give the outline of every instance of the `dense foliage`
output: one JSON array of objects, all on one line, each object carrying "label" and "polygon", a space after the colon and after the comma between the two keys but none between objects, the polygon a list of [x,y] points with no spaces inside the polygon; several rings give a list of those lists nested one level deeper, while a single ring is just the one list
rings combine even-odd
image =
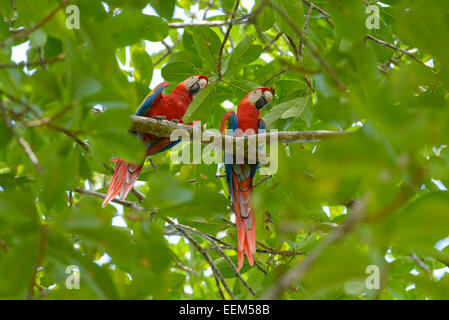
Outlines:
[{"label": "dense foliage", "polygon": [[[448,299],[449,278],[444,269],[449,263],[448,241],[449,227],[449,152],[447,144],[449,133],[448,87],[449,83],[449,2],[445,0],[403,0],[365,1],[321,0],[314,5],[306,0],[241,1],[232,20],[236,0],[102,0],[5,0],[0,2],[0,253],[0,298],[67,299],[214,299],[227,298],[250,299],[256,297],[295,299]],[[192,74],[205,74],[211,81],[191,105],[184,120],[198,119],[209,128],[218,128],[224,113],[235,106],[253,88],[267,86],[276,94],[273,103],[262,114],[269,128],[281,130],[351,130],[355,133],[327,140],[274,145],[279,155],[278,170],[271,176],[255,176],[255,201],[258,245],[257,266],[251,267],[246,262],[238,278],[227,258],[236,263],[236,238],[222,166],[172,163],[169,151],[147,160],[136,188],[146,197],[130,193],[124,206],[116,204],[101,208],[101,199],[91,192],[105,193],[111,176],[111,156],[140,161],[143,151],[142,143],[128,132],[133,114],[158,73],[171,84],[167,91]],[[79,290],[66,286],[71,264],[80,270]],[[378,28],[367,28],[374,11],[365,12],[371,1],[380,11]],[[378,288],[366,286],[369,266],[379,269]],[[17,64],[18,48],[27,48],[25,61]],[[70,4],[79,9],[79,29],[75,9],[65,10]],[[230,19],[234,22],[227,39]]]}]

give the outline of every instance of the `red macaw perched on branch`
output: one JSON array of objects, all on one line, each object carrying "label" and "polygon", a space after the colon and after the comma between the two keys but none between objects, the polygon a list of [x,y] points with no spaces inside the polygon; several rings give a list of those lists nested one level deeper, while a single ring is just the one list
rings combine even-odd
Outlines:
[{"label": "red macaw perched on branch", "polygon": [[[196,75],[189,78],[177,85],[175,89],[168,95],[162,95],[162,91],[170,85],[167,81],[160,84],[153,90],[148,95],[144,100],[137,111],[135,115],[148,117],[157,116],[165,116],[167,121],[178,120],[180,123],[188,107],[193,100],[194,96],[198,94],[208,83],[208,78],[202,75]],[[117,158],[112,158],[111,162],[118,162],[107,192],[102,205],[104,207],[117,195],[123,200],[127,195],[141,172],[143,165],[131,164]],[[169,149],[181,141],[170,141],[168,137],[160,138],[155,137],[150,134],[145,134],[138,132],[137,136],[145,142],[147,148],[145,157],[159,153]]]},{"label": "red macaw perched on branch", "polygon": [[[252,206],[252,199],[253,179],[260,163],[250,164],[233,164],[233,159],[225,156],[225,166],[226,178],[232,199],[234,212],[236,217],[237,235],[238,271],[243,267],[244,252],[251,266],[254,264],[254,255],[256,251],[256,233],[254,208]],[[265,88],[260,88],[252,91],[243,98],[237,108],[237,114],[233,111],[225,113],[221,126],[221,132],[225,134],[238,136],[254,134],[258,133],[259,129],[266,129],[266,124],[262,119],[258,119],[262,108],[271,103],[273,96],[269,89]]]}]

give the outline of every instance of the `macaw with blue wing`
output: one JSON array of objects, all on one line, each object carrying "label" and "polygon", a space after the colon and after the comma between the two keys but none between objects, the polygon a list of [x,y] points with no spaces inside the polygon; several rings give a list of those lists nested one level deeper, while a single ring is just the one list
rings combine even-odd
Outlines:
[{"label": "macaw with blue wing", "polygon": [[[232,200],[236,223],[237,231],[238,272],[243,265],[244,253],[247,257],[248,261],[251,266],[254,264],[254,255],[256,251],[256,237],[255,214],[252,204],[253,179],[260,163],[250,164],[246,163],[242,164],[238,164],[234,163],[233,159],[229,154],[225,154],[225,166],[226,178]],[[237,113],[231,111],[226,113],[222,121],[221,128],[222,134],[237,136],[256,134],[261,130],[266,128],[265,122],[259,118],[260,110],[271,103],[273,96],[269,89],[265,88],[260,88],[252,91],[245,96],[238,105]]]},{"label": "macaw with blue wing", "polygon": [[[200,74],[189,78],[177,85],[173,91],[167,95],[162,94],[163,90],[170,85],[167,81],[160,84],[153,90],[148,95],[144,100],[137,111],[136,115],[145,117],[160,116],[165,116],[166,120],[182,122],[182,118],[193,99],[208,83],[208,78]],[[128,194],[141,172],[144,163],[136,164],[128,163],[118,158],[112,158],[111,162],[117,162],[117,165],[102,205],[104,207],[117,195],[123,200]],[[165,151],[171,148],[181,141],[172,141],[167,137],[161,138],[155,137],[150,134],[137,132],[137,136],[146,144],[146,157]]]}]

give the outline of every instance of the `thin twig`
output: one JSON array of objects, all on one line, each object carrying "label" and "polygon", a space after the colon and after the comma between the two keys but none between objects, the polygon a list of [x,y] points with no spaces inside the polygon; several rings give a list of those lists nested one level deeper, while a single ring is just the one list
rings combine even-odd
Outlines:
[{"label": "thin twig", "polygon": [[313,6],[310,6],[305,20],[302,32],[300,39],[299,46],[299,56],[302,61],[303,55],[303,46],[304,40],[309,22],[311,15],[313,11]]},{"label": "thin twig", "polygon": [[261,266],[260,265],[256,259],[254,259],[254,263],[256,267],[266,275],[268,275],[268,271],[267,271]]},{"label": "thin twig", "polygon": [[203,16],[203,18],[201,19],[206,20],[207,14],[209,10],[210,10],[213,5],[215,1],[216,0],[210,0],[206,8],[205,9]]},{"label": "thin twig", "polygon": [[187,272],[195,276],[198,276],[198,273],[194,270],[191,268],[184,265],[176,258],[174,258],[173,261],[176,266],[177,267],[182,270]]},{"label": "thin twig", "polygon": [[[152,214],[156,213],[156,209],[147,209],[137,204],[137,203],[125,200],[122,200],[115,198],[110,201],[121,205],[122,205],[136,211]],[[75,188],[75,192],[85,195],[95,197],[100,199],[104,199],[105,195],[105,194],[93,191],[83,189],[79,188]]]},{"label": "thin twig", "polygon": [[[319,55],[317,51],[307,39],[307,37],[304,38],[304,43],[308,48],[312,54],[319,62],[326,71],[327,71],[334,81],[339,89],[339,90],[343,91],[347,91],[344,85],[338,77],[338,76],[334,69]],[[270,2],[269,5],[280,14],[283,18],[293,29],[297,33],[300,38],[302,33],[296,24],[288,15],[285,11],[280,8],[275,4]]]},{"label": "thin twig", "polygon": [[255,188],[260,185],[264,182],[273,177],[271,176],[273,175],[268,175],[264,177],[255,184],[254,183],[253,188]]},{"label": "thin twig", "polygon": [[70,1],[71,0],[64,0],[48,15],[39,23],[37,24],[33,27],[29,29],[22,30],[13,35],[12,37],[7,39],[2,42],[0,42],[0,48],[2,48],[11,44],[18,40],[25,38],[33,32],[45,25],[59,10],[67,5]]},{"label": "thin twig", "polygon": [[2,112],[5,122],[13,135],[24,150],[27,155],[31,161],[33,165],[37,168],[39,172],[42,172],[42,168],[40,167],[38,158],[37,157],[31,148],[28,142],[17,133],[7,113],[7,109],[4,105],[0,103],[0,108]]},{"label": "thin twig", "polygon": [[218,61],[217,66],[217,72],[220,79],[221,81],[222,75],[223,77],[222,72],[221,68],[222,68],[223,53],[225,45],[229,37],[234,21],[236,15],[239,7],[240,1],[241,0],[236,0],[236,2],[234,8],[226,33],[219,49]]},{"label": "thin twig", "polygon": [[301,1],[310,7],[314,10],[320,13],[324,16],[323,19],[333,28],[334,28],[334,24],[331,21],[329,17],[329,14],[323,9],[312,3],[311,1],[307,0],[303,0]]},{"label": "thin twig", "polygon": [[[168,24],[170,28],[183,28],[191,26],[199,26],[218,27],[225,26],[229,25],[230,21],[228,20],[224,20],[222,21],[208,21],[188,22],[176,22],[170,23]],[[241,24],[245,24],[248,22],[245,20],[235,20],[234,22],[233,20],[233,25]]]},{"label": "thin twig", "polygon": [[429,66],[428,66],[414,54],[407,50],[402,49],[394,45],[382,40],[378,39],[371,35],[367,35],[365,39],[368,39],[373,41],[381,45],[389,48],[402,53],[408,56],[420,64],[430,68]]},{"label": "thin twig", "polygon": [[268,44],[263,48],[262,52],[266,51],[267,50],[273,45],[275,45],[275,42],[281,37],[283,33],[281,32],[280,32],[271,40],[270,40]]},{"label": "thin twig", "polygon": [[285,290],[289,288],[292,283],[301,281],[319,256],[331,245],[344,237],[358,222],[363,220],[365,213],[365,209],[368,199],[366,195],[361,202],[356,206],[346,220],[343,225],[333,230],[326,238],[319,242],[317,246],[311,251],[309,253],[306,259],[295,267],[289,270],[278,280],[276,284],[263,295],[262,299],[272,300],[273,299],[280,299]]},{"label": "thin twig", "polygon": [[39,250],[35,266],[34,267],[32,276],[28,291],[28,298],[32,300],[33,294],[33,289],[36,284],[36,277],[38,270],[38,268],[42,265],[45,253],[46,246],[47,244],[48,226],[49,225],[46,224],[42,225],[41,233],[41,237],[40,241]]},{"label": "thin twig", "polygon": [[218,246],[210,236],[206,235],[207,238],[211,240],[210,242],[214,248],[218,251],[221,256],[226,260],[233,270],[236,276],[241,282],[249,291],[254,297],[256,295],[252,288],[249,285],[243,278],[239,272],[238,272],[236,267],[232,261],[224,252],[220,246]]},{"label": "thin twig", "polygon": [[[231,298],[231,299],[235,300],[235,297],[218,268],[214,263],[211,258],[207,252],[196,240],[192,238],[189,233],[184,230],[187,227],[180,225],[169,218],[161,215],[157,215],[162,219],[181,233],[197,250],[206,260],[210,266],[216,278],[217,284],[219,291],[221,290],[219,286],[218,279],[222,283],[225,289]],[[149,210],[141,206],[136,203],[124,200],[112,199],[111,201],[122,205],[136,211],[152,214],[155,214],[157,210],[153,209]],[[86,190],[79,188],[75,188],[76,192],[81,194],[95,197],[101,199],[105,198],[105,194],[93,191]]]},{"label": "thin twig", "polygon": [[23,67],[29,68],[35,66],[41,65],[42,66],[43,64],[46,65],[56,62],[64,60],[66,56],[64,55],[66,54],[62,53],[54,57],[51,57],[47,59],[42,59],[38,61],[26,63],[20,62],[22,63],[16,64],[12,63],[8,64],[0,64],[0,68],[25,68]]},{"label": "thin twig", "polygon": [[[216,279],[218,289],[221,290],[219,285],[218,280],[222,283],[226,291],[232,300],[237,300],[233,293],[229,287],[222,274],[209,255],[205,249],[201,247],[201,245],[187,232],[176,223],[167,217],[163,216],[158,216],[168,223],[174,227],[196,248],[199,253],[203,256],[210,266]],[[221,298],[224,298],[223,294]]]},{"label": "thin twig", "polygon": [[429,266],[424,263],[413,251],[410,251],[410,255],[413,260],[414,260],[416,264],[428,274],[429,278],[432,278],[432,272]]},{"label": "thin twig", "polygon": [[155,66],[156,66],[161,62],[168,56],[172,53],[175,46],[179,44],[182,38],[180,36],[173,44],[170,48],[170,46],[168,46],[166,52],[152,65]]},{"label": "thin twig", "polygon": [[[196,229],[189,226],[184,226],[183,224],[182,228],[191,232],[195,233],[204,238],[208,240],[208,241],[217,252],[226,260],[233,270],[236,276],[249,291],[254,297],[256,295],[255,294],[253,290],[246,281],[242,278],[241,274],[237,271],[237,269],[232,261],[228,256],[224,253],[223,248],[228,249],[230,249],[226,247],[222,247],[218,246],[215,242],[216,241],[223,244],[224,242],[221,240],[217,239],[217,238],[207,234],[205,234]],[[232,249],[236,250],[236,247]]]}]

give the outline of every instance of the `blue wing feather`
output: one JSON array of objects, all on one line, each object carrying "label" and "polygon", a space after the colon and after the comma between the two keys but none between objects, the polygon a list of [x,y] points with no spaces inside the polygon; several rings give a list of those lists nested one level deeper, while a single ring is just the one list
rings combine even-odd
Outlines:
[{"label": "blue wing feather", "polygon": [[[264,120],[260,119],[259,122],[259,124],[258,133],[262,133],[266,131],[266,124]],[[253,165],[252,169],[251,178],[255,178],[254,177],[257,171],[260,164],[259,162],[255,162],[257,163]],[[259,147],[259,150],[261,150],[261,147]]]},{"label": "blue wing feather", "polygon": [[[232,165],[233,159],[232,154],[226,153],[225,154],[225,168],[226,180],[230,190],[231,197],[233,198],[232,176],[233,168],[233,163]],[[231,129],[232,131],[230,135],[234,135],[235,131],[238,127],[238,119],[235,113],[233,113],[227,118],[226,123],[226,129]],[[226,133],[225,131],[224,134]]]},{"label": "blue wing feather", "polygon": [[154,101],[162,92],[165,88],[169,86],[169,82],[164,82],[160,84],[157,87],[149,93],[140,106],[137,111],[135,115],[140,116],[145,116]]}]

